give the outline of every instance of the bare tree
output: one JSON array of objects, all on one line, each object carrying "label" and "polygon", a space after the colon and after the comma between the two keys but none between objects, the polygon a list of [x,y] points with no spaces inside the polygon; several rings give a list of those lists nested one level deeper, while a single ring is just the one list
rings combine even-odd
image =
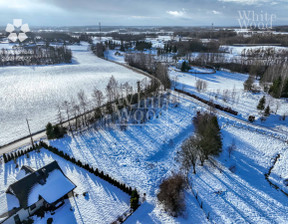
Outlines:
[{"label": "bare tree", "polygon": [[77,95],[80,102],[80,105],[83,111],[82,121],[83,125],[87,125],[88,124],[87,121],[86,111],[88,103],[88,100],[84,91],[85,90],[80,90],[78,94]]},{"label": "bare tree", "polygon": [[133,87],[127,82],[125,82],[122,87],[123,87],[124,90],[127,97],[129,94],[133,94]]},{"label": "bare tree", "polygon": [[228,148],[228,149],[229,159],[233,151],[235,151],[236,149],[235,139],[233,139],[231,144]]},{"label": "bare tree", "polygon": [[110,102],[119,98],[119,88],[118,83],[114,77],[115,76],[111,76],[111,78],[110,78],[108,83],[106,87],[106,91],[108,98],[108,102]]},{"label": "bare tree", "polygon": [[193,168],[193,173],[196,174],[196,165],[199,155],[200,149],[199,151],[198,145],[198,141],[196,137],[194,136],[193,136],[189,138],[182,144],[181,149],[182,149],[178,154],[178,158],[177,158],[181,163],[183,168],[184,168],[188,173],[192,165]]},{"label": "bare tree", "polygon": [[207,87],[207,82],[206,82],[202,80],[198,79],[196,82],[196,88],[198,92],[205,91],[206,91]]},{"label": "bare tree", "polygon": [[80,110],[80,106],[76,103],[74,99],[72,97],[71,101],[72,113],[75,119],[75,125],[76,131],[79,127],[79,123],[78,118],[79,120],[79,115],[81,114]]},{"label": "bare tree", "polygon": [[176,217],[182,213],[184,211],[185,207],[185,196],[184,192],[183,192],[186,185],[187,184],[185,179],[182,175],[178,174],[173,174],[172,176],[163,181],[160,185],[160,190],[158,194],[157,195],[158,200],[162,203],[166,211],[170,213],[172,216]]},{"label": "bare tree", "polygon": [[58,109],[57,114],[58,121],[60,124],[63,129],[63,118],[62,114],[61,107],[62,106],[58,105]]},{"label": "bare tree", "polygon": [[102,91],[98,90],[95,86],[92,94],[92,98],[93,97],[96,108],[102,107],[100,106],[103,104],[104,98],[104,93],[103,95]]},{"label": "bare tree", "polygon": [[73,133],[70,120],[70,103],[68,101],[64,101],[63,104],[64,110],[65,108],[67,118],[68,120],[69,128],[72,133],[73,135]]}]

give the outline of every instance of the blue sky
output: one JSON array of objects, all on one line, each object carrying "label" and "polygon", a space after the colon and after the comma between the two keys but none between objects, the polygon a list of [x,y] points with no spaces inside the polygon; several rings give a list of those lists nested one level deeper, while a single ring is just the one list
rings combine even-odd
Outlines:
[{"label": "blue sky", "polygon": [[15,18],[22,19],[24,23],[31,25],[44,26],[66,26],[97,25],[100,20],[103,25],[129,26],[147,25],[154,26],[210,26],[213,22],[215,26],[230,26],[239,25],[239,11],[253,11],[258,14],[263,13],[276,16],[276,21],[273,21],[273,25],[283,25],[288,24],[288,0],[195,0],[146,0],[142,1],[136,0],[0,0],[0,26],[4,26]]}]

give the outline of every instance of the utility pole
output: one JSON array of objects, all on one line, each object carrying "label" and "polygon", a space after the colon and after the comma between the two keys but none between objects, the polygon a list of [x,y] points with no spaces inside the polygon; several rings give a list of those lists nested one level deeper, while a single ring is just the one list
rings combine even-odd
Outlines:
[{"label": "utility pole", "polygon": [[138,99],[138,108],[140,108],[141,92],[141,90],[140,81],[137,81],[137,85]]},{"label": "utility pole", "polygon": [[27,117],[26,120],[29,132],[30,133],[31,143],[34,149],[34,144],[31,132],[29,124]]},{"label": "utility pole", "polygon": [[99,39],[101,44],[101,22],[99,22],[99,28],[100,34]]}]

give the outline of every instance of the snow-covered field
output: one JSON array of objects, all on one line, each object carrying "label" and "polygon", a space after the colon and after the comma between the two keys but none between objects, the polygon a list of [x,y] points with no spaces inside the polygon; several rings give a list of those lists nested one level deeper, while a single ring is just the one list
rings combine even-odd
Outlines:
[{"label": "snow-covered field", "polygon": [[[288,133],[288,120],[283,121],[279,119],[284,115],[288,115],[288,101],[285,99],[276,99],[262,92],[254,94],[250,92],[244,91],[244,87],[243,84],[248,77],[246,74],[232,73],[228,71],[218,71],[214,74],[203,74],[183,73],[176,70],[175,68],[171,67],[170,70],[170,77],[175,83],[174,85],[179,89],[195,94],[207,100],[210,100],[224,106],[229,107],[239,112],[238,117],[242,119],[247,120],[250,114],[256,116],[256,123]],[[272,112],[265,122],[261,122],[260,119],[261,115],[257,109],[258,102],[263,96],[264,94],[266,98],[266,106],[270,106]],[[206,91],[198,92],[196,88],[196,84],[197,80],[202,80],[207,83],[207,87]],[[257,80],[254,84],[258,85]]]},{"label": "snow-covered field", "polygon": [[111,63],[96,57],[88,49],[88,47],[84,42],[82,46],[71,46],[73,53],[73,64],[67,64],[43,66],[36,66],[0,67],[0,81],[1,85],[0,90],[0,145],[2,145],[29,134],[27,129],[26,118],[30,119],[31,131],[34,132],[44,129],[47,123],[56,121],[57,105],[61,103],[65,100],[69,101],[72,97],[76,98],[79,91],[83,88],[89,98],[95,86],[104,91],[110,77],[113,75],[119,83],[123,83],[127,81],[136,88],[136,81],[145,78],[141,75],[121,66]]},{"label": "snow-covered field", "polygon": [[[34,152],[30,153],[30,158],[23,156],[17,159],[17,162],[20,168],[15,168],[15,165],[13,161],[6,164],[0,164],[0,197],[5,194],[5,192],[9,185],[17,181],[17,176],[21,167],[27,165],[36,170],[46,165],[55,160],[57,161],[62,170],[69,179],[77,186],[74,191],[79,196],[72,198],[66,199],[64,205],[58,209],[54,215],[47,213],[43,219],[37,218],[35,215],[33,218],[37,224],[43,223],[47,223],[46,221],[49,217],[53,218],[55,224],[73,224],[71,223],[103,224],[110,223],[117,219],[117,217],[121,215],[129,209],[129,203],[130,197],[128,195],[112,185],[81,168],[42,148],[40,153]],[[83,192],[88,192],[87,196],[83,196]]]},{"label": "snow-covered field", "polygon": [[[217,114],[223,139],[223,151],[219,157],[214,157],[204,163],[203,167],[196,165],[197,175],[191,173],[189,177],[192,188],[186,189],[185,193],[186,211],[183,217],[174,218],[167,214],[157,200],[158,189],[162,180],[180,169],[180,165],[176,160],[177,152],[181,147],[182,142],[194,133],[192,119],[198,110],[205,110],[201,105],[184,98],[180,97],[178,106],[171,104],[167,110],[163,110],[160,116],[140,126],[128,126],[127,130],[123,130],[113,127],[93,127],[73,136],[67,135],[62,139],[49,141],[50,144],[70,155],[104,171],[114,178],[132,187],[136,187],[141,196],[146,193],[146,202],[124,223],[137,224],[209,223],[207,215],[211,223],[223,224],[230,223],[287,223],[288,217],[288,197],[278,190],[271,187],[266,179],[265,175],[273,164],[273,160],[279,153],[281,156],[271,173],[270,180],[287,192],[287,188],[283,183],[283,179],[288,177],[287,164],[288,155],[286,142],[267,132],[270,130],[256,132],[262,128],[245,122],[249,115],[256,115],[255,124],[274,129],[273,133],[278,132],[282,136],[288,132],[288,119],[280,122],[279,118],[287,112],[288,102],[283,99],[276,100],[266,95],[266,104],[275,112],[264,122],[259,121],[260,115],[256,108],[259,100],[265,93],[252,94],[244,91],[243,84],[249,75],[234,73],[227,71],[218,71],[214,74],[196,74],[182,73],[170,66],[170,76],[175,82],[176,87],[237,110],[239,114],[236,118],[222,113]],[[42,149],[42,154],[32,153],[29,160],[25,158],[20,159],[20,164],[26,164],[38,168],[54,159],[58,161],[65,174],[76,184],[79,196],[56,211],[53,218],[61,223],[90,223],[95,217],[99,217],[99,223],[108,223],[128,208],[129,197],[111,187],[107,192],[105,183],[81,169]],[[97,58],[92,55],[82,46],[73,47],[75,59],[79,63],[68,67],[83,66],[81,76],[88,76],[89,80],[93,77],[87,69],[95,70],[98,65],[103,69],[99,83],[112,72],[119,74],[119,78],[125,81],[142,77],[123,68]],[[5,189],[12,181],[16,174],[11,161],[10,167],[0,169],[0,190]],[[207,90],[202,92],[196,92],[196,81],[200,79],[208,82]],[[114,51],[108,51],[107,58],[123,63],[123,58],[114,55]],[[89,89],[93,87],[89,81],[85,82],[79,78],[74,84],[81,81],[81,88]],[[76,94],[75,89],[65,89],[64,97]],[[236,147],[229,157],[227,149],[234,141]],[[45,80],[53,90],[57,92],[61,85],[56,84],[57,88],[52,86],[52,81]],[[88,199],[82,196],[83,191],[93,192]],[[36,223],[45,223],[50,214],[42,220],[36,220]],[[202,203],[202,210],[192,192],[198,196],[198,200]],[[74,212],[70,211],[71,206],[75,208]],[[200,71],[198,67],[192,71]],[[75,69],[69,69],[73,74]],[[56,114],[53,109],[53,119]],[[125,76],[126,72],[132,75]],[[69,82],[68,78],[63,81]]]},{"label": "snow-covered field", "polygon": [[[208,162],[202,167],[198,167],[197,174],[191,178],[193,179],[194,192],[198,192],[198,196],[203,203],[203,208],[209,213],[212,223],[287,223],[288,214],[288,198],[282,193],[271,187],[264,177],[264,175],[272,165],[272,160],[278,153],[283,151],[287,147],[285,143],[255,132],[231,126],[228,126],[222,129],[223,143],[223,151],[220,157],[215,162],[217,167]],[[237,149],[232,152],[230,159],[227,150],[234,140]],[[283,172],[288,174],[287,169]]]}]

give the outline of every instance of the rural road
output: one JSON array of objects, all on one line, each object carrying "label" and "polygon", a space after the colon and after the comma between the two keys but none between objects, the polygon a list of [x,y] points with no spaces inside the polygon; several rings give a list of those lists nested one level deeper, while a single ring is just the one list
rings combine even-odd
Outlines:
[{"label": "rural road", "polygon": [[[12,143],[10,143],[4,146],[0,147],[0,156],[5,153],[7,153],[15,150],[21,147],[26,146],[31,146],[31,140],[30,136],[28,137],[26,137],[20,140],[18,140]],[[33,141],[39,140],[43,138],[46,138],[46,132],[44,131],[33,135],[32,133],[33,139]]]}]

